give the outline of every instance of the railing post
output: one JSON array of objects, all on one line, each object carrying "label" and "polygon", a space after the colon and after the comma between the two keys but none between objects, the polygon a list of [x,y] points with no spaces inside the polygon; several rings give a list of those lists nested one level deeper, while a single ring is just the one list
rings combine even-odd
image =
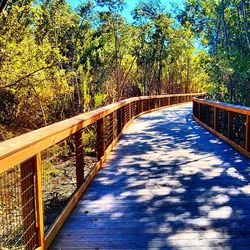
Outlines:
[{"label": "railing post", "polygon": [[42,250],[44,249],[44,227],[43,208],[42,188],[42,170],[41,153],[38,153],[35,157],[35,176],[36,190],[35,188],[36,198],[37,224],[37,228],[39,244],[41,249]]},{"label": "railing post", "polygon": [[250,115],[246,115],[246,126],[245,141],[246,139],[245,144],[245,148],[249,153],[250,149]]},{"label": "railing post", "polygon": [[20,164],[21,174],[21,191],[22,209],[24,232],[24,237],[25,249],[33,249],[36,247],[41,247],[41,249],[44,249],[44,237],[43,214],[42,191],[42,185],[41,154],[40,153],[35,156],[24,162]]},{"label": "railing post", "polygon": [[81,130],[76,132],[74,137],[75,141],[76,151],[76,176],[77,188],[81,187],[81,186],[84,181],[84,152],[82,136],[82,132]]},{"label": "railing post", "polygon": [[105,131],[104,118],[102,118],[97,121],[97,152],[98,160],[100,160],[104,154],[105,152]]}]

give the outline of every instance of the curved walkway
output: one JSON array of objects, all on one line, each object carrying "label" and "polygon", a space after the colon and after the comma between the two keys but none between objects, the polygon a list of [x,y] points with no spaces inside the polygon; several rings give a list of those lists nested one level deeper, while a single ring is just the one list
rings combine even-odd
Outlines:
[{"label": "curved walkway", "polygon": [[51,249],[200,249],[250,249],[250,161],[225,143],[218,139],[193,121],[191,114],[191,104],[180,105],[144,115],[133,122],[127,130],[85,194],[80,201],[56,238]]}]

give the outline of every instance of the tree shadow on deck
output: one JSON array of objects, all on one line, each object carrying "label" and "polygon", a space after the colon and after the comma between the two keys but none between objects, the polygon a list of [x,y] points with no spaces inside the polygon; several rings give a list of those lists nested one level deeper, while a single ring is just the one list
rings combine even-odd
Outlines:
[{"label": "tree shadow on deck", "polygon": [[[203,249],[207,248],[246,249],[250,246],[250,187],[249,178],[250,164],[248,159],[195,123],[191,117],[191,110],[189,106],[167,109],[138,118],[123,137],[111,155],[107,163],[97,176],[69,219],[60,234],[73,239],[75,246],[80,244],[84,247],[92,249],[96,248],[123,249],[181,249],[192,248]],[[60,243],[58,238],[55,245]]]}]

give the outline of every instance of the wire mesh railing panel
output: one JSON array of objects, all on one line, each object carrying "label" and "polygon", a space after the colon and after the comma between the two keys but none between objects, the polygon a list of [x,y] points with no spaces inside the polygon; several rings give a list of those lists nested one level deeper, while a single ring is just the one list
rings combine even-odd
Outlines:
[{"label": "wire mesh railing panel", "polygon": [[250,132],[249,125],[250,121],[248,113],[250,108],[244,106],[240,107],[235,105],[218,102],[207,101],[202,99],[195,99],[193,102],[193,113],[194,117],[200,121],[203,126],[207,125],[207,128],[243,153],[250,157],[249,153],[250,149]]},{"label": "wire mesh railing panel", "polygon": [[94,124],[90,125],[87,127],[83,129],[82,134],[84,152],[84,169],[85,167],[84,174],[85,178],[87,177],[95,166],[98,160],[97,157],[96,144],[97,146],[96,134],[97,126],[95,122]]},{"label": "wire mesh railing panel", "polygon": [[44,226],[45,232],[47,232],[56,219],[61,213],[64,208],[67,204],[70,198],[75,191],[77,186],[76,183],[76,175],[75,144],[72,136],[67,139],[53,146],[42,152],[42,188],[43,198],[44,220]]},{"label": "wire mesh railing panel", "polygon": [[34,181],[34,166],[30,160],[21,165],[12,168],[0,174],[0,237],[0,249],[35,249],[37,245],[36,217],[35,208]]},{"label": "wire mesh railing panel", "polygon": [[214,107],[209,105],[207,105],[206,110],[207,108],[207,112],[206,123],[209,127],[214,128]]},{"label": "wire mesh railing panel", "polygon": [[169,100],[170,100],[170,105],[174,104],[174,98],[171,96]]},{"label": "wire mesh railing panel", "polygon": [[115,137],[114,136],[114,129],[115,131],[114,122],[114,113],[111,113],[111,114],[105,117],[105,148],[107,149],[108,147],[113,141]]},{"label": "wire mesh railing panel", "polygon": [[229,135],[231,140],[242,147],[246,146],[245,145],[246,124],[246,115],[240,114],[233,112],[231,112],[231,131]]},{"label": "wire mesh railing panel", "polygon": [[131,103],[131,105],[132,109],[131,107],[132,113],[132,117],[136,117],[134,116],[138,115],[138,101]]},{"label": "wire mesh railing panel", "polygon": [[169,106],[170,104],[170,98],[169,97],[165,97],[164,100],[164,106]]},{"label": "wire mesh railing panel", "polygon": [[116,127],[116,131],[117,135],[121,135],[120,134],[122,130],[122,119],[123,115],[122,114],[123,108],[124,107],[120,108],[116,111],[116,117],[115,121]]},{"label": "wire mesh railing panel", "polygon": [[113,131],[114,135],[113,133],[114,139],[117,138],[118,134],[118,124],[117,115],[117,111],[114,111],[113,114],[113,127],[114,125]]},{"label": "wire mesh railing panel", "polygon": [[217,115],[218,127],[218,132],[225,136],[228,136],[228,111],[223,109],[218,109]]},{"label": "wire mesh railing panel", "polygon": [[199,103],[195,102],[193,102],[193,113],[195,117],[199,118]]},{"label": "wire mesh railing panel", "polygon": [[147,99],[145,100],[143,100],[143,110],[145,111],[149,110],[149,106],[148,103],[149,103]]},{"label": "wire mesh railing panel", "polygon": [[200,120],[204,123],[206,124],[207,114],[207,105],[205,104],[200,104],[201,111],[200,114]]},{"label": "wire mesh railing panel", "polygon": [[124,106],[122,112],[123,116],[122,114],[123,120],[123,124],[122,122],[123,127],[129,122],[130,118],[130,107],[128,104]]}]

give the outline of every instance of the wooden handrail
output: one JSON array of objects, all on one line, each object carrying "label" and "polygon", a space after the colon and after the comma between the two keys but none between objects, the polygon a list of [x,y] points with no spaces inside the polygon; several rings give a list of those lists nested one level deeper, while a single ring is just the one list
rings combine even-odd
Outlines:
[{"label": "wooden handrail", "polygon": [[[193,98],[193,116],[196,121],[210,131],[234,147],[242,153],[249,157],[250,157],[250,108],[245,106],[236,105],[208,100],[201,99],[197,98]],[[235,119],[232,118],[235,117]]]},{"label": "wooden handrail", "polygon": [[198,103],[201,103],[209,105],[215,107],[230,111],[237,113],[243,114],[246,115],[250,115],[250,107],[245,106],[237,105],[221,102],[214,101],[210,100],[208,100],[197,98],[194,97],[193,100]]},{"label": "wooden handrail", "polygon": [[[193,97],[203,97],[205,93],[196,93],[192,94],[184,94],[134,97],[94,110],[31,132],[0,143],[0,178],[7,182],[14,172],[20,184],[21,190],[19,200],[21,200],[20,208],[23,220],[23,240],[28,250],[36,248],[43,249],[47,249],[62,225],[85,190],[90,183],[121,135],[123,130],[128,126],[133,119],[142,114],[168,106],[191,101]],[[73,142],[75,145],[75,172],[76,176],[75,181],[76,190],[72,193],[69,201],[59,216],[44,236],[43,199],[43,186],[42,178],[43,166],[41,158],[43,151],[58,143],[66,140],[73,135],[74,137]],[[84,173],[83,129],[88,127],[96,123],[96,143],[97,163],[91,170],[86,177]],[[9,202],[8,197],[5,202]]]},{"label": "wooden handrail", "polygon": [[196,93],[194,94],[182,94],[172,95],[150,96],[146,96],[131,98],[112,104],[106,106],[68,119],[42,128],[22,135],[6,141],[0,143],[0,173],[1,173],[21,162],[29,158],[57,143],[61,141],[85,127],[86,127],[94,123],[98,120],[108,115],[122,107],[126,105],[135,101],[144,100],[148,100],[156,98],[164,98],[176,96],[175,97],[204,95],[200,93]]}]

